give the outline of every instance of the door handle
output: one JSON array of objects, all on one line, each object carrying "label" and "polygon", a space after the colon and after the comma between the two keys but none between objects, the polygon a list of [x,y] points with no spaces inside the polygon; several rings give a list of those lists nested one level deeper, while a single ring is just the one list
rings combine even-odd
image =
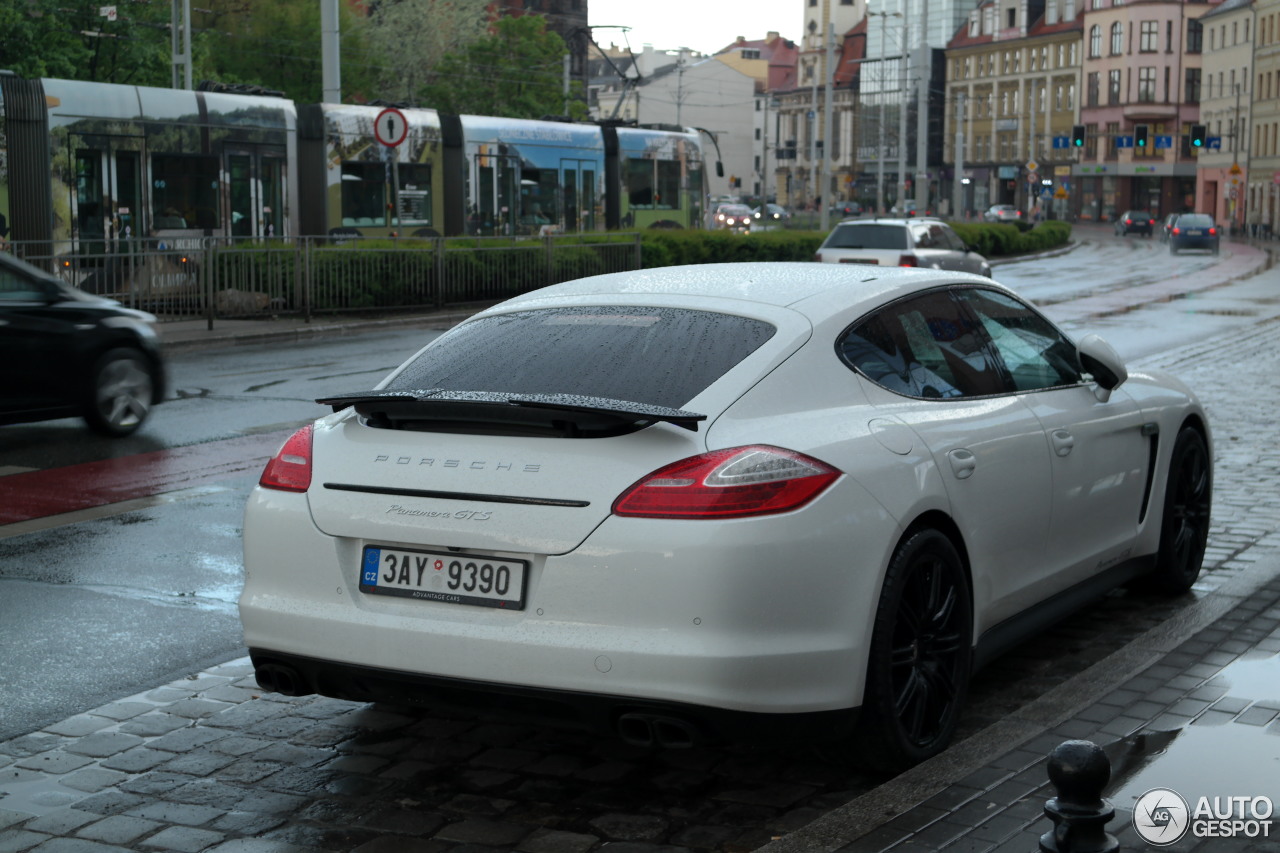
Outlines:
[{"label": "door handle", "polygon": [[958,448],[947,453],[953,472],[957,479],[966,479],[972,475],[976,469],[976,456],[968,449]]},{"label": "door handle", "polygon": [[1065,429],[1056,429],[1051,434],[1051,440],[1055,454],[1060,457],[1065,457],[1071,453],[1074,447],[1074,437],[1071,432]]}]

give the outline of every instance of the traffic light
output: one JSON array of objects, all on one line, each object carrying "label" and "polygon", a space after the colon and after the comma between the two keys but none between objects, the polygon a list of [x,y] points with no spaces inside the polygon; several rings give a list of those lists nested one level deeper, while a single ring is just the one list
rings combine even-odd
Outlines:
[{"label": "traffic light", "polygon": [[1206,137],[1206,126],[1202,124],[1192,124],[1190,131],[1190,147],[1199,149],[1205,147]]},{"label": "traffic light", "polygon": [[1149,126],[1144,124],[1137,124],[1134,129],[1134,144],[1136,149],[1145,149],[1148,147],[1149,133]]},{"label": "traffic light", "polygon": [[1086,133],[1084,125],[1074,125],[1072,129],[1071,142],[1072,147],[1081,148],[1085,146]]}]

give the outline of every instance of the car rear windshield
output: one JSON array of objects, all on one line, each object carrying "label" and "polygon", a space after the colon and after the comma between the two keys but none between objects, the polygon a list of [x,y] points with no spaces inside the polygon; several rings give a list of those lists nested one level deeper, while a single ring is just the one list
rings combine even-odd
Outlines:
[{"label": "car rear windshield", "polygon": [[872,224],[864,224],[836,226],[821,248],[878,249],[900,250],[908,248],[906,228],[900,225]]},{"label": "car rear windshield", "polygon": [[1183,215],[1177,220],[1176,225],[1181,228],[1207,228],[1212,226],[1213,222],[1212,218],[1207,215]]},{"label": "car rear windshield", "polygon": [[759,320],[711,312],[668,307],[602,306],[549,308],[480,318],[455,328],[421,353],[386,387],[390,390],[434,389],[521,394],[565,394],[607,398],[674,408],[684,405],[773,336],[776,327]]}]

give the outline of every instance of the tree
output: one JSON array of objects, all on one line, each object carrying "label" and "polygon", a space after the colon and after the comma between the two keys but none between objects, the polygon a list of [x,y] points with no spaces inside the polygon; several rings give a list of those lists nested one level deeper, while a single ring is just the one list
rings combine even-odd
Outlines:
[{"label": "tree", "polygon": [[[323,65],[321,51],[320,3],[314,0],[213,0],[206,4],[197,22],[198,38],[208,59],[197,63],[199,76],[225,83],[255,85],[283,92],[285,96],[303,103],[321,101],[323,86]],[[367,58],[365,21],[353,13],[345,2],[339,5],[339,21],[342,89],[344,93],[364,93],[376,88],[376,69]]]},{"label": "tree", "polygon": [[[567,51],[563,38],[545,28],[545,19],[537,15],[501,18],[495,25],[493,34],[477,40],[462,50],[446,54],[433,70],[431,82],[419,91],[422,104],[447,112],[534,119],[566,112],[563,86],[563,58]],[[579,97],[570,99],[571,116],[584,117],[587,110]]]},{"label": "tree", "polygon": [[379,4],[368,21],[368,42],[372,54],[382,58],[382,65],[376,69],[378,97],[386,101],[412,103],[430,79],[433,70],[446,54],[462,50],[487,33],[487,0],[390,0]]},{"label": "tree", "polygon": [[118,3],[116,20],[111,20],[100,14],[103,4],[98,0],[0,0],[0,67],[11,69],[26,77],[53,77],[151,85],[167,85],[170,79],[168,4]]},{"label": "tree", "polygon": [[82,42],[73,36],[71,27],[62,21],[51,0],[38,0],[28,3],[17,0],[0,0],[0,68],[9,69],[24,77],[71,77],[87,55]]}]

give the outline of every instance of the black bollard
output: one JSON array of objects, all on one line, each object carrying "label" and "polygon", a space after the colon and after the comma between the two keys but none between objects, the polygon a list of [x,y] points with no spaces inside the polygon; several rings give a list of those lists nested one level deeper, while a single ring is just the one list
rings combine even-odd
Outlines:
[{"label": "black bollard", "polygon": [[1111,770],[1110,763],[1102,749],[1092,742],[1083,740],[1068,740],[1056,747],[1050,755],[1047,774],[1058,794],[1046,802],[1044,809],[1046,815],[1054,824],[1053,829],[1040,837],[1039,848],[1042,853],[1116,853],[1119,849],[1119,841],[1107,832],[1104,825],[1114,817],[1114,808],[1100,796],[1110,778]]}]

